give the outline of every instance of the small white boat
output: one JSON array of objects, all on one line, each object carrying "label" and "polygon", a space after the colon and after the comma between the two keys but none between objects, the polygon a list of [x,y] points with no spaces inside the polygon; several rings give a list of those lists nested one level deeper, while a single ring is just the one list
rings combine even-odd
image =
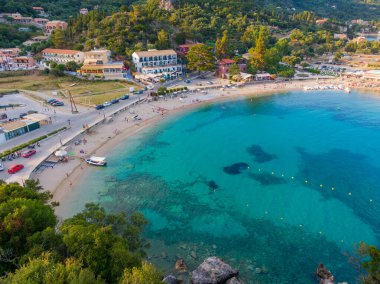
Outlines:
[{"label": "small white boat", "polygon": [[88,164],[96,166],[106,166],[107,164],[106,158],[105,157],[101,157],[91,156],[91,157],[85,160]]},{"label": "small white boat", "polygon": [[343,90],[347,93],[351,93],[351,89],[348,87],[347,87]]}]

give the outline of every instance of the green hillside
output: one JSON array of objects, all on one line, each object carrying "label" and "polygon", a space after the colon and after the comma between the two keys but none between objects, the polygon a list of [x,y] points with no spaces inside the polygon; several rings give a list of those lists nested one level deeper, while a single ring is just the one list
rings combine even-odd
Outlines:
[{"label": "green hillside", "polygon": [[[298,12],[304,10],[315,12],[319,16],[324,16],[342,19],[350,19],[357,18],[372,19],[376,20],[380,18],[380,11],[379,0],[367,0],[363,1],[347,0],[261,0],[257,1],[249,0],[237,0],[222,1],[216,0],[212,1],[188,0],[174,0],[176,6],[182,6],[186,4],[205,4],[210,3],[218,5],[222,7],[234,7],[248,9],[254,9],[258,7],[266,7],[270,9],[275,9],[288,11],[293,8]],[[67,19],[79,13],[79,8],[87,8],[90,10],[97,6],[109,13],[119,10],[121,7],[145,1],[127,0],[84,0],[80,1],[72,0],[51,0],[47,1],[41,0],[0,0],[0,12],[13,12],[17,11],[23,14],[33,15],[32,6],[41,6],[48,12],[50,16],[54,18]]]}]

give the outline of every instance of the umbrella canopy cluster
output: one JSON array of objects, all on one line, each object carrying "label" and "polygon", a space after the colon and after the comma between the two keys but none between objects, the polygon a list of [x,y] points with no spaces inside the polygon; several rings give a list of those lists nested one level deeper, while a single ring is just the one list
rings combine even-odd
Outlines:
[{"label": "umbrella canopy cluster", "polygon": [[63,150],[59,150],[55,152],[55,156],[59,157],[63,157],[67,156],[68,152],[67,154],[67,151]]}]

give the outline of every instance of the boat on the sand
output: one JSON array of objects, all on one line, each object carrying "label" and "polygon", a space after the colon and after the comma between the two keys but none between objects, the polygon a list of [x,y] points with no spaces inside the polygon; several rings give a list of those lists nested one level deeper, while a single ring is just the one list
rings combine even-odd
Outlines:
[{"label": "boat on the sand", "polygon": [[98,166],[106,166],[107,164],[106,158],[104,157],[90,156],[92,157],[88,158],[84,161],[87,161],[85,162],[91,165]]}]

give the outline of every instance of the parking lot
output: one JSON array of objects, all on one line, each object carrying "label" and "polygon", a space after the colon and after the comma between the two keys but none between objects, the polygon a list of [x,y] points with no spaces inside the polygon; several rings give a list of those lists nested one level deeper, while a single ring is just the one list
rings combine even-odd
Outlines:
[{"label": "parking lot", "polygon": [[[0,113],[3,114],[5,113],[7,115],[7,119],[2,122],[11,119],[19,119],[21,114],[26,114],[31,111],[40,113],[45,114],[52,118],[52,123],[58,122],[67,121],[71,115],[64,107],[54,107],[50,105],[34,100],[22,94],[13,94],[9,95],[5,95],[0,98]],[[16,105],[10,108],[8,105]]]}]

